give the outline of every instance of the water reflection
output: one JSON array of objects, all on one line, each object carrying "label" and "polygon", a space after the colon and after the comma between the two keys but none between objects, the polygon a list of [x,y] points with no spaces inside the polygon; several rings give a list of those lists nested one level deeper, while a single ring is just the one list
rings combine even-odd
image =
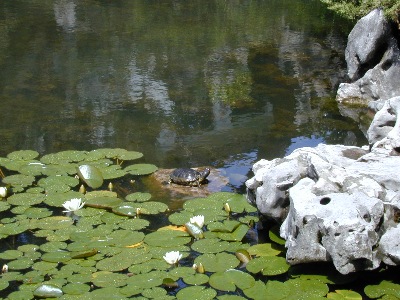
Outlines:
[{"label": "water reflection", "polygon": [[46,1],[21,1],[5,0],[0,3],[0,99],[7,112],[0,120],[0,139],[3,145],[0,156],[18,149],[36,149],[42,154],[68,149],[91,149],[99,147],[119,147],[144,152],[147,160],[162,167],[213,165],[226,171],[234,186],[239,186],[257,159],[280,157],[298,145],[313,145],[315,141],[331,143],[362,144],[366,141],[356,125],[347,120],[334,117],[337,111],[333,98],[338,83],[344,80],[344,47],[351,24],[336,19],[317,1],[179,1],[74,1],[70,0]]}]

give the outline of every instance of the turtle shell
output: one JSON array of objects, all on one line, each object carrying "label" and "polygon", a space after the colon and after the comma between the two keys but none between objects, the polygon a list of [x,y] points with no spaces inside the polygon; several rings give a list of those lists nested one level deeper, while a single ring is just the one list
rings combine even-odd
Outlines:
[{"label": "turtle shell", "polygon": [[190,168],[178,168],[173,171],[170,175],[170,182],[171,182],[182,185],[199,186],[205,179],[208,176],[209,172],[209,168],[204,171],[200,171],[200,172]]}]

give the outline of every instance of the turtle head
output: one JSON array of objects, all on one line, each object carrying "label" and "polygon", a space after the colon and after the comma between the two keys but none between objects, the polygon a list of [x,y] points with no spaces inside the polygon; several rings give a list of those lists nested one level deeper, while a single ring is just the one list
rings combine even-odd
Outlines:
[{"label": "turtle head", "polygon": [[210,173],[210,168],[205,168],[201,170],[198,170],[199,176],[199,180],[201,181],[205,180]]}]

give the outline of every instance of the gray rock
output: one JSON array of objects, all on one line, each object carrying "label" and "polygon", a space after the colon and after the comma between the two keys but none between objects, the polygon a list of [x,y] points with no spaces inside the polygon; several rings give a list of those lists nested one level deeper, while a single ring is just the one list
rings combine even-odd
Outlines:
[{"label": "gray rock", "polygon": [[386,20],[382,9],[375,9],[358,21],[348,36],[348,42],[345,53],[345,58],[347,63],[348,75],[351,81],[354,81],[362,77],[364,72],[377,64],[377,58],[383,54],[387,46],[387,40],[391,34],[391,30],[390,26]]},{"label": "gray rock", "polygon": [[[400,95],[400,86],[397,81],[400,75],[400,53],[399,46],[390,25],[385,19],[382,10],[376,9],[363,18],[359,20],[349,35],[348,42],[346,49],[346,59],[349,79],[351,83],[341,83],[338,89],[336,99],[340,105],[355,104],[365,108],[375,106],[370,104],[371,101],[382,101]],[[360,113],[357,109],[353,112],[354,109],[341,107],[343,114],[357,120]]]}]

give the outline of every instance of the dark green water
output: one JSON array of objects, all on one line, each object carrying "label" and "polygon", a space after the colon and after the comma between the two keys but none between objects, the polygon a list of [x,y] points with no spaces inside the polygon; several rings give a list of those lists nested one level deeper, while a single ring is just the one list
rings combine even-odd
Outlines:
[{"label": "dark green water", "polygon": [[106,147],[117,147],[144,152],[147,161],[163,168],[208,165],[223,169],[229,177],[231,189],[241,190],[253,163],[262,158],[270,159],[283,156],[298,147],[313,146],[321,142],[360,145],[367,143],[356,125],[338,115],[334,99],[338,84],[345,80],[344,47],[352,25],[328,12],[319,1],[194,1],[16,0],[1,0],[0,5],[0,97],[2,112],[0,123],[1,156],[18,149],[32,149],[44,154],[70,149],[85,150]]}]

